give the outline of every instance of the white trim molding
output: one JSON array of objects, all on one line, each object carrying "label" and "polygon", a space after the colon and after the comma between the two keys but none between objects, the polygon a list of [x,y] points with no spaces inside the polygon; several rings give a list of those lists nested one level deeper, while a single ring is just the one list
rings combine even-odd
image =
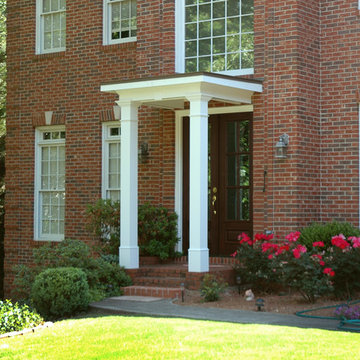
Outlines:
[{"label": "white trim molding", "polygon": [[34,183],[34,240],[41,241],[62,241],[64,237],[65,205],[65,126],[47,126],[45,127],[40,127],[35,130],[35,167],[34,172],[35,176]]},{"label": "white trim molding", "polygon": [[[136,34],[137,30],[137,26],[136,22],[137,18],[137,0],[103,0],[103,45],[109,45],[122,43],[133,42],[137,40]],[[118,38],[113,38],[112,34],[113,19],[115,19],[114,22],[118,24],[118,28],[116,33],[118,34]],[[128,17],[124,17],[122,13],[125,9],[124,4],[126,4],[126,10]],[[128,25],[125,29],[121,29],[124,22],[123,20],[127,21]],[[117,14],[114,12],[117,11]]]}]

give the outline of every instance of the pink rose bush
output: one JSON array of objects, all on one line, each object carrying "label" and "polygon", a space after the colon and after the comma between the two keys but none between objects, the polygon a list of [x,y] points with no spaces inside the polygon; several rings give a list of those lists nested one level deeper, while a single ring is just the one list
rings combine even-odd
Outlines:
[{"label": "pink rose bush", "polygon": [[252,240],[247,234],[243,233],[238,237],[240,248],[232,255],[238,259],[239,263],[236,269],[242,280],[242,284],[250,284],[254,287],[269,288],[275,284],[280,284],[284,287],[290,287],[300,292],[309,302],[314,302],[318,296],[334,293],[339,297],[350,297],[355,292],[360,290],[360,237],[354,236],[347,238],[342,234],[335,235],[331,239],[331,245],[326,247],[323,241],[314,241],[308,248],[300,242],[301,233],[297,231],[286,235],[284,240],[274,240],[273,234],[256,234]]}]

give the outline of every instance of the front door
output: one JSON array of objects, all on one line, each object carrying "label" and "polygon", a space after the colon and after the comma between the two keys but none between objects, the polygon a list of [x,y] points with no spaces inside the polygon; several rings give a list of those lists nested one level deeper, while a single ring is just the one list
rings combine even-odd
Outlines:
[{"label": "front door", "polygon": [[[240,233],[244,232],[252,236],[252,206],[251,202],[252,196],[252,162],[251,141],[252,113],[238,113],[232,114],[213,115],[209,117],[209,165],[208,209],[208,236],[210,255],[229,255],[237,249],[238,245],[237,237]],[[184,117],[183,135],[184,143],[183,202],[183,250],[187,251],[189,244],[188,232],[189,226],[189,137],[189,119]]]}]

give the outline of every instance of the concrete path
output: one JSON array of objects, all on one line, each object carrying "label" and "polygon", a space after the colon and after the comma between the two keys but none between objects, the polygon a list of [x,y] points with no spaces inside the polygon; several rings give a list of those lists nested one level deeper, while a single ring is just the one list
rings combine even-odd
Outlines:
[{"label": "concrete path", "polygon": [[194,306],[185,306],[174,304],[172,300],[155,298],[132,296],[117,297],[109,298],[99,302],[90,304],[91,309],[95,310],[121,314],[131,314],[161,317],[171,317],[193,319],[207,320],[227,322],[247,324],[260,324],[277,325],[304,328],[314,328],[330,330],[336,330],[339,324],[338,320],[315,319],[299,317],[295,315],[279,314],[263,312],[258,312],[213,308],[209,308]]}]

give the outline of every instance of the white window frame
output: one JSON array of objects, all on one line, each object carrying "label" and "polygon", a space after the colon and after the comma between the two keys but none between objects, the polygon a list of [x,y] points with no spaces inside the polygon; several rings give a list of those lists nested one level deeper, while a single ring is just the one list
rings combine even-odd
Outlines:
[{"label": "white window frame", "polygon": [[[65,132],[65,126],[47,126],[45,127],[40,127],[36,128],[35,133],[35,172],[34,195],[34,241],[60,241],[64,240],[64,234],[42,234],[41,230],[42,214],[41,202],[40,198],[41,198],[40,194],[42,190],[41,185],[41,170],[42,152],[41,150],[43,146],[52,146],[65,145],[65,139],[49,140],[43,140],[43,134],[47,132]],[[58,191],[62,191],[62,189],[55,189]],[[65,194],[66,192],[65,188],[64,190]]]},{"label": "white window frame", "polygon": [[[43,12],[43,0],[36,0],[36,48],[35,50],[36,54],[43,54],[50,53],[61,52],[66,50],[66,46],[62,47],[48,49],[44,49],[44,35]],[[66,13],[66,8],[65,10],[65,15]]]},{"label": "white window frame", "polygon": [[[175,66],[175,71],[178,73],[185,73],[185,0],[176,0],[176,13],[175,20],[176,18],[175,29],[175,34],[176,38],[175,42],[176,46]],[[244,75],[250,75],[254,74],[254,68],[248,68],[246,69],[230,70],[218,72],[220,74],[235,76]]]},{"label": "white window frame", "polygon": [[[121,193],[121,188],[111,189],[109,186],[109,144],[113,143],[117,143],[121,144],[121,128],[119,136],[111,136],[110,134],[111,128],[117,127],[120,128],[120,121],[109,122],[103,123],[102,130],[102,187],[101,191],[103,199],[109,199],[108,195],[108,191],[119,191],[119,196]],[[121,160],[121,154],[120,157]],[[119,200],[120,202],[120,197]]]},{"label": "white window frame", "polygon": [[[118,44],[122,43],[133,42],[137,40],[136,36],[126,38],[114,39],[111,38],[112,31],[111,26],[111,18],[112,20],[111,11],[111,0],[103,0],[103,45],[107,45]],[[125,1],[123,0],[117,0],[120,1]]]}]

